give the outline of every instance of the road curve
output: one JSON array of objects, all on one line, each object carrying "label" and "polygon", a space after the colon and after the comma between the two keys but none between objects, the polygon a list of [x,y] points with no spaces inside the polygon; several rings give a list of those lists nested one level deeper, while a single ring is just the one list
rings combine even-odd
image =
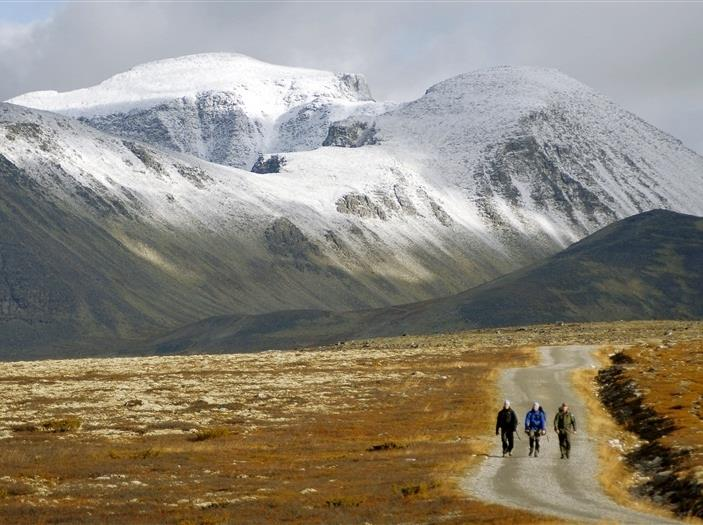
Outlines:
[{"label": "road curve", "polygon": [[[502,374],[498,384],[502,399],[496,401],[495,412],[501,407],[503,397],[509,399],[521,422],[534,399],[540,401],[547,413],[549,440],[542,438],[540,458],[528,458],[528,446],[525,434],[521,432],[522,441],[516,440],[512,457],[502,458],[500,440],[497,436],[495,447],[477,471],[468,472],[461,485],[474,496],[492,503],[521,508],[578,522],[610,522],[634,524],[678,523],[682,522],[636,511],[620,506],[604,494],[598,482],[596,445],[587,435],[585,405],[570,383],[572,370],[594,366],[592,353],[594,346],[540,347],[541,363],[535,367],[506,369]],[[555,410],[565,400],[577,419],[578,433],[572,436],[572,451],[570,460],[561,460],[556,434],[551,430]]]}]

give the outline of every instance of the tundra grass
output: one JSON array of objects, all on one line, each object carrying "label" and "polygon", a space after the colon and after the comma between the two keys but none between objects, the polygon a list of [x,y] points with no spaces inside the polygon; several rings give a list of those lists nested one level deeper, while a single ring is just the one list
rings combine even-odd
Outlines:
[{"label": "tundra grass", "polygon": [[51,361],[0,364],[0,392],[6,407],[0,420],[0,520],[9,523],[407,523],[487,521],[505,523],[544,522],[540,516],[470,500],[458,487],[456,482],[490,450],[494,410],[485,403],[495,398],[495,381],[502,366],[525,366],[535,362],[535,352],[529,347],[497,348],[439,336],[360,343],[357,347],[247,355]]}]

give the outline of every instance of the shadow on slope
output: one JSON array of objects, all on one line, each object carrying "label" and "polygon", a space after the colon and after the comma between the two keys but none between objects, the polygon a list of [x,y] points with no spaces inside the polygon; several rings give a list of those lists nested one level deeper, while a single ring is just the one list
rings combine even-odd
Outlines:
[{"label": "shadow on slope", "polygon": [[238,352],[326,344],[345,339],[465,330],[475,328],[558,322],[580,322],[649,319],[703,319],[703,218],[662,210],[655,210],[636,215],[612,224],[540,263],[530,266],[454,296],[400,306],[342,313],[314,310],[276,312],[263,315],[211,318],[186,326],[155,341],[147,350],[161,353],[198,352]]}]

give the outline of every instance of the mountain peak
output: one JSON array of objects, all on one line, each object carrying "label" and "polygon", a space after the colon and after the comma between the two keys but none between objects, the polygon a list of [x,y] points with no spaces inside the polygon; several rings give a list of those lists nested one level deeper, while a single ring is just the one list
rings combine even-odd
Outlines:
[{"label": "mountain peak", "polygon": [[498,66],[457,75],[434,85],[426,91],[425,97],[432,99],[451,99],[454,104],[475,107],[487,104],[490,108],[503,107],[527,108],[544,105],[558,99],[570,99],[597,96],[596,92],[584,84],[556,69],[530,66]]},{"label": "mountain peak", "polygon": [[16,104],[77,116],[94,116],[150,107],[165,101],[183,97],[193,97],[202,92],[233,92],[252,108],[259,108],[263,114],[281,114],[297,103],[316,98],[327,98],[353,102],[373,100],[365,78],[361,75],[275,65],[260,61],[245,55],[233,53],[204,53],[160,60],[139,65],[125,72],[117,74],[94,86],[66,92],[46,91],[31,92],[8,100]]}]

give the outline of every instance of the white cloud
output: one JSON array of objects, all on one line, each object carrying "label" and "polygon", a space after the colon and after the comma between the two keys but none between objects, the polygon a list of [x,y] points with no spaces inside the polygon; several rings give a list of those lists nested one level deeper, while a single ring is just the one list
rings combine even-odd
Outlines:
[{"label": "white cloud", "polygon": [[22,24],[14,23],[9,23],[0,21],[0,52],[11,51],[16,48],[23,46],[31,37],[32,31],[36,29],[37,24],[33,23]]}]

